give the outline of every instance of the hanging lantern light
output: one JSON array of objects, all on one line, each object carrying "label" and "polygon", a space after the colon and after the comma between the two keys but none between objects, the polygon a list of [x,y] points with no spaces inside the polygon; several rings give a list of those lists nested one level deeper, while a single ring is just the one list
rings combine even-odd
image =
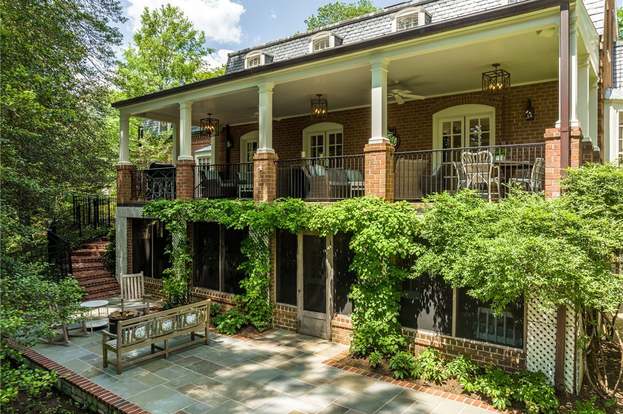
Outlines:
[{"label": "hanging lantern light", "polygon": [[210,116],[213,114],[209,113],[207,117],[200,120],[200,129],[202,138],[210,138],[217,135],[219,130],[219,120]]},{"label": "hanging lantern light", "polygon": [[328,103],[327,99],[322,97],[322,94],[317,94],[316,97],[311,99],[311,117],[315,119],[319,119],[326,118],[328,114]]},{"label": "hanging lantern light", "polygon": [[500,68],[500,64],[497,63],[492,65],[494,69],[493,70],[482,73],[482,91],[485,92],[494,93],[499,92],[506,89],[510,87],[511,83],[511,77],[510,73],[505,70]]}]

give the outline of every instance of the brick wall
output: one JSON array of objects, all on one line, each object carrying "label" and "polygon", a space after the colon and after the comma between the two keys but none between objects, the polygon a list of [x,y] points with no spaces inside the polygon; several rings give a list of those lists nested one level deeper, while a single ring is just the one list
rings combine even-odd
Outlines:
[{"label": "brick wall", "polygon": [[176,168],[176,199],[192,199],[194,195],[194,169],[195,163],[191,160],[187,160],[183,161],[178,161]]},{"label": "brick wall", "polygon": [[273,312],[273,320],[274,326],[281,328],[290,330],[295,331],[297,330],[297,308],[294,306],[282,304],[275,304]]},{"label": "brick wall", "polygon": [[[432,118],[434,113],[452,106],[464,104],[482,104],[496,107],[496,143],[503,144],[542,142],[544,129],[553,127],[558,117],[558,82],[547,82],[511,88],[504,96],[487,94],[477,92],[432,98],[424,100],[407,102],[402,105],[392,104],[388,106],[388,127],[395,128],[401,140],[399,151],[422,150],[431,148],[433,131]],[[365,107],[329,113],[327,118],[322,121],[341,123],[344,127],[344,155],[363,154],[363,149],[370,137],[370,107]],[[280,159],[285,160],[300,157],[302,149],[302,130],[316,122],[308,116],[273,121],[273,146]],[[239,162],[240,146],[240,137],[246,133],[258,129],[257,123],[231,126],[230,131],[233,143],[231,150],[231,162]],[[523,114],[529,98],[532,102],[536,116],[533,121],[526,121]],[[221,162],[225,162],[225,152],[224,145],[217,145],[218,149],[217,159]]]}]

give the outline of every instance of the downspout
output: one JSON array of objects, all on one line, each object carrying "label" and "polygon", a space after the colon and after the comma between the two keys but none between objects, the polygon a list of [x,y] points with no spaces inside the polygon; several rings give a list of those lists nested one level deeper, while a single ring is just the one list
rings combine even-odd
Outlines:
[{"label": "downspout", "polygon": [[[570,49],[569,45],[570,37],[570,29],[569,0],[561,0],[560,7],[560,28],[559,53],[560,57],[559,80],[560,117],[561,177],[565,169],[569,167],[570,163],[570,122],[569,117],[570,101],[570,87],[569,83],[570,77]],[[565,347],[566,306],[560,306],[557,311],[556,324],[556,343],[554,383],[556,388],[560,393],[565,391],[564,377]]]}]

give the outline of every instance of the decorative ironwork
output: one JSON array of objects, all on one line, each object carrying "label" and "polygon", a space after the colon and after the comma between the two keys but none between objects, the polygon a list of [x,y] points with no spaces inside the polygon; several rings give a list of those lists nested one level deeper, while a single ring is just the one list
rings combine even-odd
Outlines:
[{"label": "decorative ironwork", "polygon": [[160,199],[174,199],[176,192],[175,186],[176,184],[176,171],[175,167],[160,167],[158,168],[151,168],[143,170],[134,170],[133,177],[132,200],[137,201],[148,201]]},{"label": "decorative ironwork", "polygon": [[210,138],[217,135],[219,130],[219,120],[211,116],[212,114],[208,112],[208,117],[200,119],[200,129],[202,138]]},{"label": "decorative ironwork", "polygon": [[48,261],[52,266],[53,271],[52,274],[52,278],[57,281],[67,276],[72,273],[71,246],[69,242],[61,237],[50,229],[47,230],[48,249]]},{"label": "decorative ironwork", "polygon": [[114,209],[115,199],[107,196],[95,195],[73,195],[72,198],[73,225],[78,229],[81,236],[83,228],[88,227],[98,228],[99,227],[110,227],[114,216]]},{"label": "decorative ironwork", "polygon": [[314,119],[323,119],[327,117],[328,113],[328,102],[326,98],[323,98],[322,94],[317,94],[316,97],[311,99],[311,117]]},{"label": "decorative ironwork", "polygon": [[482,73],[482,91],[484,92],[495,93],[510,88],[511,84],[511,76],[509,72],[505,70],[500,68],[500,64],[497,63],[492,65],[494,69],[493,70]]}]

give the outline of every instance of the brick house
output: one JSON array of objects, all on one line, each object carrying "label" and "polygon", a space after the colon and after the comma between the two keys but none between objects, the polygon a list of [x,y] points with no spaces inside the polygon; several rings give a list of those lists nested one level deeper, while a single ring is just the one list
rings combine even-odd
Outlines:
[{"label": "brick house", "polygon": [[[368,15],[229,54],[225,75],[115,103],[120,115],[120,150],[117,185],[117,273],[145,271],[150,289],[158,290],[167,260],[164,252],[169,236],[161,224],[142,216],[143,202],[159,198],[251,198],[260,203],[287,196],[325,202],[367,195],[419,203],[426,195],[441,191],[455,191],[461,184],[462,153],[487,150],[503,184],[522,179],[530,184],[527,188],[553,198],[559,195],[561,167],[599,159],[605,142],[611,142],[610,129],[603,124],[612,117],[611,86],[614,40],[617,35],[614,0],[561,1],[557,0],[428,0],[401,3]],[[556,315],[544,315],[529,303],[516,303],[501,318],[493,315],[489,307],[431,277],[405,284],[400,320],[414,348],[432,345],[449,354],[467,353],[481,362],[494,363],[510,369],[525,368],[544,371],[551,379],[561,378],[568,390],[578,389],[579,368],[573,332],[577,322],[568,314],[563,331],[557,331]],[[279,232],[271,239],[274,313],[274,325],[346,343],[350,340],[352,305],[346,295],[355,277],[347,270],[351,259],[346,235],[323,238],[314,235]],[[240,288],[240,244],[246,232],[223,228],[215,223],[193,223],[189,229],[192,241],[194,294],[228,304]],[[175,166],[137,170],[130,161],[128,148],[130,116],[173,122]],[[503,197],[505,186],[500,185],[494,197]],[[567,353],[556,353],[562,340]]]}]

